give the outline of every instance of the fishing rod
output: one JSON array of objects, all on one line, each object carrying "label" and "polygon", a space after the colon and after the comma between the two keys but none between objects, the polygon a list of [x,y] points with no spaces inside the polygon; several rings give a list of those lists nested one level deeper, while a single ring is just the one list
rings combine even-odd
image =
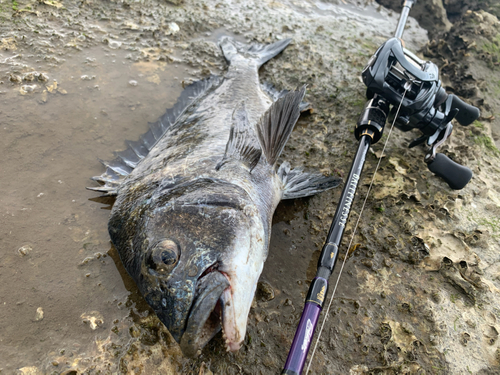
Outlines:
[{"label": "fishing rod", "polygon": [[[318,261],[316,277],[311,282],[303,310],[282,374],[289,375],[298,375],[302,373],[321,311],[328,293],[328,281],[332,274],[339,254],[339,248],[369,148],[381,139],[387,119],[392,120],[392,125],[405,133],[415,128],[424,133],[409,144],[409,149],[425,142],[430,147],[424,159],[430,171],[440,177],[453,189],[460,190],[472,179],[472,170],[455,162],[443,154],[435,152],[451,134],[453,127],[451,122],[454,118],[463,126],[468,126],[480,116],[479,109],[464,102],[454,95],[448,94],[441,86],[437,66],[429,61],[424,61],[403,47],[402,37],[409,13],[416,0],[402,0],[403,7],[394,36],[382,44],[368,62],[362,73],[362,78],[367,88],[367,102],[357,122],[354,133],[359,144],[355,155],[324,245]],[[347,253],[329,303],[333,299],[347,255]],[[352,235],[351,244],[357,227],[357,223]]]}]

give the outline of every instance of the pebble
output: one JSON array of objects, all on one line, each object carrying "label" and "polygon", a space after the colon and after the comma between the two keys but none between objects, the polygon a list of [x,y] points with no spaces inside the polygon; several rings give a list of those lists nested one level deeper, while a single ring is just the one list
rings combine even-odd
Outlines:
[{"label": "pebble", "polygon": [[32,81],[36,79],[38,75],[38,72],[28,72],[23,74],[23,80],[26,81]]},{"label": "pebble", "polygon": [[42,82],[47,82],[49,80],[49,76],[45,73],[40,73],[38,76],[38,80]]},{"label": "pebble", "polygon": [[122,43],[117,41],[109,41],[108,46],[109,48],[114,49],[119,49],[121,47]]},{"label": "pebble", "polygon": [[138,84],[138,82],[134,80],[130,80],[128,83],[130,85],[134,87],[136,87]]},{"label": "pebble", "polygon": [[27,367],[29,366],[18,369],[20,375],[37,375],[41,374],[37,367],[33,366]]},{"label": "pebble", "polygon": [[261,300],[264,301],[269,301],[274,299],[275,297],[275,293],[273,288],[268,282],[264,281],[260,281],[257,286],[258,294]]},{"label": "pebble", "polygon": [[55,93],[57,89],[58,84],[56,80],[54,80],[51,85],[47,85],[46,87],[48,92],[51,93]]},{"label": "pebble", "polygon": [[365,259],[361,260],[361,263],[368,268],[373,269],[373,264],[372,260],[368,259]]},{"label": "pebble", "polygon": [[180,27],[174,22],[172,22],[167,25],[167,28],[165,32],[166,35],[173,35],[180,31]]},{"label": "pebble", "polygon": [[25,95],[31,93],[33,93],[37,87],[37,85],[24,85],[20,87],[20,91],[21,95]]},{"label": "pebble", "polygon": [[12,82],[19,83],[23,80],[22,79],[21,77],[17,75],[11,74],[9,78],[9,80]]},{"label": "pebble", "polygon": [[122,43],[122,42],[117,41],[110,39],[107,37],[103,37],[102,40],[103,43],[108,45],[109,48],[114,49],[118,49],[121,47]]},{"label": "pebble", "polygon": [[100,325],[101,327],[104,323],[104,320],[102,316],[99,312],[95,311],[89,312],[91,313],[85,314],[85,313],[81,315],[82,321],[87,324],[89,324],[89,325],[92,330],[96,330]]},{"label": "pebble", "polygon": [[35,321],[39,321],[43,320],[44,316],[44,313],[42,307],[38,307],[40,308],[37,308],[36,312]]},{"label": "pebble", "polygon": [[24,245],[18,249],[18,252],[20,256],[25,256],[29,254],[32,250],[32,247],[29,245]]},{"label": "pebble", "polygon": [[81,266],[86,264],[95,259],[93,258],[95,257],[90,256],[85,258],[84,258],[80,264],[79,265]]}]

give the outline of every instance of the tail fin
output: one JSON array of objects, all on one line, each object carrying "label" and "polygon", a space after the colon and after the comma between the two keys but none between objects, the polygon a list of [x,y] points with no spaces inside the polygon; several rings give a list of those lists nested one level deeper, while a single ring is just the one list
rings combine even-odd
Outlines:
[{"label": "tail fin", "polygon": [[229,37],[222,37],[219,41],[219,45],[228,63],[231,63],[235,56],[242,55],[247,58],[256,59],[259,67],[280,53],[289,45],[292,40],[289,38],[281,40],[272,44],[265,45],[256,43],[248,45],[237,41]]}]

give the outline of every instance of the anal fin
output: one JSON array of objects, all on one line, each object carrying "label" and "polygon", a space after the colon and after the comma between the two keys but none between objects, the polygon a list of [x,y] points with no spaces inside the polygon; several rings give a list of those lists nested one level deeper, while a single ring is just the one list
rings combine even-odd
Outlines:
[{"label": "anal fin", "polygon": [[216,170],[218,170],[230,160],[238,160],[247,164],[251,172],[258,162],[262,153],[259,143],[256,137],[254,129],[250,127],[249,121],[244,102],[242,102],[235,110],[233,113],[233,122],[231,128],[228,142],[226,146],[225,154],[223,158],[216,166]]}]

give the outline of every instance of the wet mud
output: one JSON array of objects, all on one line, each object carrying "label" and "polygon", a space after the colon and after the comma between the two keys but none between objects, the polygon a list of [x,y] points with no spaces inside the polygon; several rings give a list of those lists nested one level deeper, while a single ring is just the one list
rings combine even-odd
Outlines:
[{"label": "wet mud", "polygon": [[[7,374],[96,374],[100,373],[161,374],[277,374],[283,366],[341,189],[310,198],[282,202],[275,213],[270,251],[250,314],[248,331],[243,348],[237,354],[226,353],[221,335],[210,342],[196,361],[185,359],[171,336],[144,302],[110,244],[106,226],[112,199],[102,199],[84,188],[93,184],[88,178],[103,173],[98,159],[113,159],[112,152],[122,150],[126,139],[136,140],[174,102],[187,82],[223,72],[226,66],[216,41],[220,35],[232,35],[244,41],[270,42],[290,36],[295,41],[282,54],[261,69],[261,79],[283,89],[308,84],[307,99],[315,110],[300,120],[282,156],[292,164],[346,177],[356,146],[352,130],[366,98],[358,75],[370,56],[395,29],[397,14],[371,3],[335,1],[194,2],[190,1],[82,1],[51,1],[0,2],[0,52],[1,174],[0,349],[0,370]],[[440,64],[444,86],[482,109],[482,118],[467,128],[455,125],[453,136],[442,151],[473,170],[475,176],[465,190],[453,191],[429,172],[423,161],[425,148],[406,149],[407,144],[419,134],[393,132],[351,248],[346,249],[370,182],[387,134],[371,150],[341,250],[340,262],[347,260],[330,310],[321,316],[328,318],[309,371],[316,374],[493,374],[499,372],[500,267],[499,128],[497,115],[499,111],[498,18],[480,9],[465,14],[448,32],[430,40],[413,18],[404,34],[406,47]]]}]

